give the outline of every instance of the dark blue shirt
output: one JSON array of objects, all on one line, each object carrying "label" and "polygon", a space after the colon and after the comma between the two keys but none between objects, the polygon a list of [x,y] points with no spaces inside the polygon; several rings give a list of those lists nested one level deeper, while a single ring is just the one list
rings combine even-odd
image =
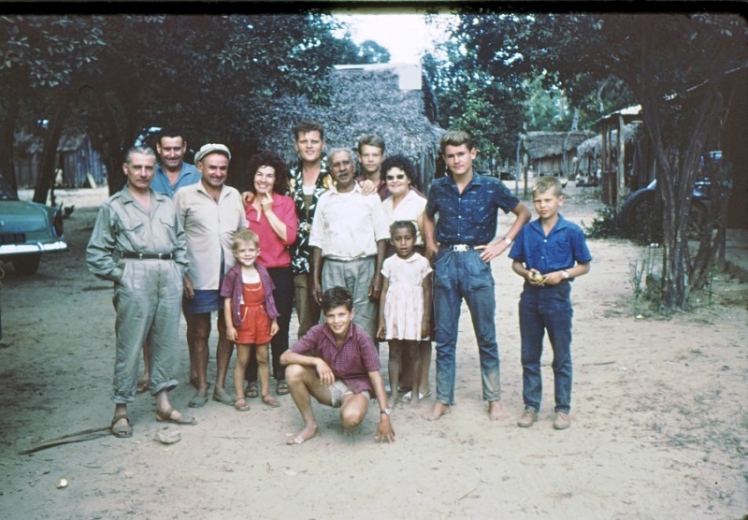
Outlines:
[{"label": "dark blue shirt", "polygon": [[498,218],[497,211],[500,207],[506,214],[516,208],[520,202],[500,180],[474,173],[473,179],[460,194],[452,177],[443,177],[434,181],[429,191],[426,212],[432,219],[438,214],[435,232],[437,242],[442,245],[466,244],[474,246],[488,244],[495,238]]},{"label": "dark blue shirt", "polygon": [[577,224],[567,221],[559,213],[559,219],[548,235],[546,236],[539,219],[533,220],[522,228],[515,239],[514,243],[508,256],[517,261],[524,263],[527,269],[535,269],[544,275],[550,272],[563,270],[571,268],[577,263],[585,263],[590,262],[592,258],[586,244],[586,239],[583,231]]}]

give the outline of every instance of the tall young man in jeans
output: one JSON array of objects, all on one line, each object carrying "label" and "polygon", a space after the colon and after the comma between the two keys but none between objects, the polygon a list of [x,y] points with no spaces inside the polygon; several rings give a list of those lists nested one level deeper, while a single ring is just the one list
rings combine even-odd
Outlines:
[{"label": "tall young man in jeans", "polygon": [[[490,261],[504,253],[532,214],[498,179],[477,175],[472,168],[477,152],[472,138],[466,132],[452,131],[444,134],[440,140],[440,148],[451,175],[435,180],[430,189],[424,219],[424,236],[428,255],[435,259],[434,297],[436,334],[437,396],[431,419],[436,420],[449,411],[449,406],[454,403],[457,334],[461,303],[464,297],[470,311],[479,348],[483,391],[483,399],[489,401],[488,412],[491,420],[498,420],[501,412],[500,396],[500,368],[495,326],[495,306],[494,281],[491,271]],[[498,209],[516,214],[516,220],[503,238],[496,238]]]}]

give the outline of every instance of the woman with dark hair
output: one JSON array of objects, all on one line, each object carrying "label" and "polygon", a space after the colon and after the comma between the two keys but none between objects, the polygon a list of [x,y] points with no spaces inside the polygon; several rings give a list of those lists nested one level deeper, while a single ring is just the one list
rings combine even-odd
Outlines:
[{"label": "woman with dark hair", "polygon": [[[395,221],[410,220],[416,225],[417,233],[415,246],[417,252],[423,254],[425,249],[421,233],[423,217],[427,199],[421,195],[416,188],[415,169],[411,161],[403,155],[394,155],[386,158],[382,164],[382,175],[387,185],[390,196],[382,201],[383,207],[390,224]],[[390,246],[387,257],[394,253],[394,249]]]},{"label": "woman with dark hair", "polygon": [[[285,377],[285,368],[280,363],[280,356],[289,348],[289,326],[293,303],[294,286],[289,247],[296,241],[298,225],[293,199],[285,195],[288,172],[285,162],[275,153],[267,151],[261,151],[251,157],[248,168],[250,196],[246,206],[246,215],[249,226],[259,237],[260,251],[257,263],[267,269],[275,286],[273,294],[279,315],[278,320],[279,330],[271,340],[272,372],[277,382],[276,393],[283,395],[288,393]],[[245,377],[249,383],[246,393],[247,397],[257,397],[257,365],[255,357],[251,354]],[[278,406],[277,401],[271,397],[265,403],[271,406]]]},{"label": "woman with dark hair", "polygon": [[[382,202],[383,208],[390,224],[396,221],[410,221],[414,223],[416,230],[415,251],[425,257],[425,247],[422,235],[424,213],[427,200],[416,189],[415,168],[410,160],[402,155],[393,155],[384,160],[381,167],[381,172],[391,195]],[[422,399],[431,396],[429,378],[431,355],[431,342],[429,338],[424,338],[419,345],[421,361],[421,378],[418,398]],[[403,376],[401,380],[401,389],[410,387],[409,365],[411,361],[405,356],[403,360]],[[402,396],[401,401],[409,401],[412,397],[412,392],[407,392]],[[387,251],[387,258],[394,253],[394,247],[390,244]],[[432,316],[431,323],[433,328],[433,307],[431,307]],[[398,388],[392,388],[392,392],[396,395]]]}]

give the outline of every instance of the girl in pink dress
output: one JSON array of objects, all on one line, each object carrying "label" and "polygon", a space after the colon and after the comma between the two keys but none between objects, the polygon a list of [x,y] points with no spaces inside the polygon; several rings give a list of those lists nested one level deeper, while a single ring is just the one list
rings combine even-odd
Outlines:
[{"label": "girl in pink dress", "polygon": [[389,340],[389,360],[388,371],[392,390],[390,407],[394,407],[398,401],[398,388],[401,358],[404,352],[411,359],[412,379],[413,383],[411,403],[418,404],[420,395],[421,361],[418,342],[430,332],[430,312],[426,312],[431,304],[431,287],[429,275],[432,271],[428,260],[414,250],[416,235],[415,224],[411,221],[396,221],[390,226],[391,240],[396,254],[386,259],[381,270],[384,280],[380,302],[380,320],[378,337]]}]

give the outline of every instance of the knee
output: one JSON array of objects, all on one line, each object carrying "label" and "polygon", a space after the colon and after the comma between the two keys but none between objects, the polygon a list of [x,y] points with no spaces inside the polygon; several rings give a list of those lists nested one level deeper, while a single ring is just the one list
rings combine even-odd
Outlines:
[{"label": "knee", "polygon": [[363,420],[366,412],[365,407],[362,411],[359,407],[349,406],[341,409],[340,416],[342,424],[345,428],[352,428],[358,426]]},{"label": "knee", "polygon": [[289,383],[298,381],[302,380],[305,370],[303,366],[296,364],[291,364],[286,367],[285,372],[285,378]]},{"label": "knee", "polygon": [[264,365],[268,363],[268,353],[267,348],[261,349],[258,348],[256,352],[256,359],[258,364]]}]

